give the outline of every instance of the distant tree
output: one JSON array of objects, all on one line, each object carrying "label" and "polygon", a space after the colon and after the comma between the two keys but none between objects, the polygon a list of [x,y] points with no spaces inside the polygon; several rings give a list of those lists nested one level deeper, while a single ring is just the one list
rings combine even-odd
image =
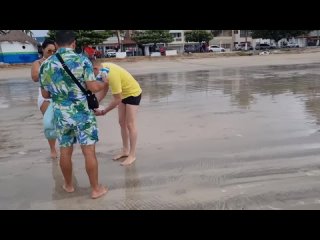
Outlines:
[{"label": "distant tree", "polygon": [[132,36],[131,38],[137,43],[139,48],[141,48],[144,53],[144,48],[143,44],[153,44],[154,46],[155,47],[157,43],[162,43],[166,44],[173,41],[174,40],[172,36],[169,32],[169,30],[147,30],[143,31],[135,31]]},{"label": "distant tree", "polygon": [[[112,35],[112,31],[108,30],[99,31],[91,30],[74,30],[76,34],[77,42],[77,48],[82,51],[85,46],[88,45],[94,45],[99,44],[106,40],[106,39]],[[54,40],[55,36],[57,30],[49,30],[47,34],[50,39]]]},{"label": "distant tree", "polygon": [[210,31],[213,36],[214,37],[218,36],[222,31],[223,30],[210,30]]},{"label": "distant tree", "polygon": [[185,35],[185,40],[188,42],[200,42],[198,43],[204,42],[208,43],[213,37],[213,34],[204,30],[193,30],[190,32],[186,32]]},{"label": "distant tree", "polygon": [[112,33],[116,35],[118,43],[118,49],[119,47],[122,51],[121,44],[121,40],[120,40],[123,35],[124,35],[125,31],[123,30],[112,30]]},{"label": "distant tree", "polygon": [[154,43],[152,44],[163,43],[168,43],[173,41],[173,38],[169,32],[169,30],[146,30],[144,31],[137,31],[133,33],[132,38],[135,41],[139,44],[147,44]]}]

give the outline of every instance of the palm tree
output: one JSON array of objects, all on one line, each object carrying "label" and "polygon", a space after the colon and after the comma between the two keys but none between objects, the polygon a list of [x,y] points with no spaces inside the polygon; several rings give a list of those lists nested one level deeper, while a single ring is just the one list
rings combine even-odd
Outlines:
[{"label": "palm tree", "polygon": [[34,34],[33,34],[32,30],[22,30],[23,32],[31,37],[33,37]]},{"label": "palm tree", "polygon": [[118,42],[118,46],[121,51],[122,51],[121,42],[120,38],[122,38],[120,37],[124,34],[124,30],[113,30],[117,37]]},{"label": "palm tree", "polygon": [[245,50],[246,52],[248,48],[247,44],[248,30],[244,30],[245,32]]}]

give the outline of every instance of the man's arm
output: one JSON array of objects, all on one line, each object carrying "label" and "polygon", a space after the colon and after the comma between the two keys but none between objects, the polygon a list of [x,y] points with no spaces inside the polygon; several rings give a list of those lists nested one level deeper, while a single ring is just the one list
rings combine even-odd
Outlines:
[{"label": "man's arm", "polygon": [[96,93],[96,96],[99,102],[101,102],[105,97],[109,89],[109,84],[107,83],[106,87],[102,90]]},{"label": "man's arm", "polygon": [[88,58],[83,58],[84,74],[85,83],[88,90],[89,90],[93,93],[96,93],[106,88],[106,78],[103,79],[103,82],[99,81],[97,81],[93,71],[93,67],[92,64]]},{"label": "man's arm", "polygon": [[40,63],[37,61],[36,61],[32,64],[31,73],[31,77],[34,82],[38,82],[39,80],[39,73]]},{"label": "man's arm", "polygon": [[103,115],[107,113],[116,107],[121,103],[122,98],[121,93],[117,94],[113,94],[113,99],[110,103],[108,107],[105,108],[102,112]]},{"label": "man's arm", "polygon": [[88,80],[84,83],[86,83],[87,89],[91,91],[92,93],[96,93],[102,90],[107,88],[107,84],[106,82],[102,82],[94,80],[90,81],[91,80]]},{"label": "man's arm", "polygon": [[41,65],[38,71],[38,80],[40,84],[41,92],[42,96],[45,98],[51,98],[51,96],[50,91],[49,93],[47,86],[49,84],[47,83],[51,81],[50,78],[47,73],[43,71],[43,65]]}]

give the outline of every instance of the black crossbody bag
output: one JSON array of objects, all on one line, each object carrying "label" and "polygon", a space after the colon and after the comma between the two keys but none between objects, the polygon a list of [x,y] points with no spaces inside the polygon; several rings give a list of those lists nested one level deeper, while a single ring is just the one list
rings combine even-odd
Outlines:
[{"label": "black crossbody bag", "polygon": [[85,95],[87,99],[89,109],[93,109],[92,110],[99,108],[99,103],[95,95],[89,90],[84,89],[82,85],[81,85],[77,79],[66,65],[64,61],[59,53],[56,53],[56,55],[58,59],[61,63],[66,72],[67,72],[72,79],[77,85]]}]

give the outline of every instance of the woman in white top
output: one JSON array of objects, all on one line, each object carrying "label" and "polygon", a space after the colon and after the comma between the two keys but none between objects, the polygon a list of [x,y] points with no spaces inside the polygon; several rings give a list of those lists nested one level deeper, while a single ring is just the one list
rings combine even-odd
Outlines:
[{"label": "woman in white top", "polygon": [[[55,53],[56,49],[54,41],[47,39],[42,44],[43,57],[40,59],[33,62],[31,70],[31,75],[32,79],[35,83],[39,81],[39,72],[41,64],[49,57]],[[39,86],[38,101],[38,107],[44,116],[45,111],[46,111],[50,103],[51,99],[47,99],[42,96],[40,87]],[[48,141],[50,148],[51,152],[50,156],[54,159],[57,158],[57,154],[55,146],[56,140],[57,139],[48,139]]]}]

